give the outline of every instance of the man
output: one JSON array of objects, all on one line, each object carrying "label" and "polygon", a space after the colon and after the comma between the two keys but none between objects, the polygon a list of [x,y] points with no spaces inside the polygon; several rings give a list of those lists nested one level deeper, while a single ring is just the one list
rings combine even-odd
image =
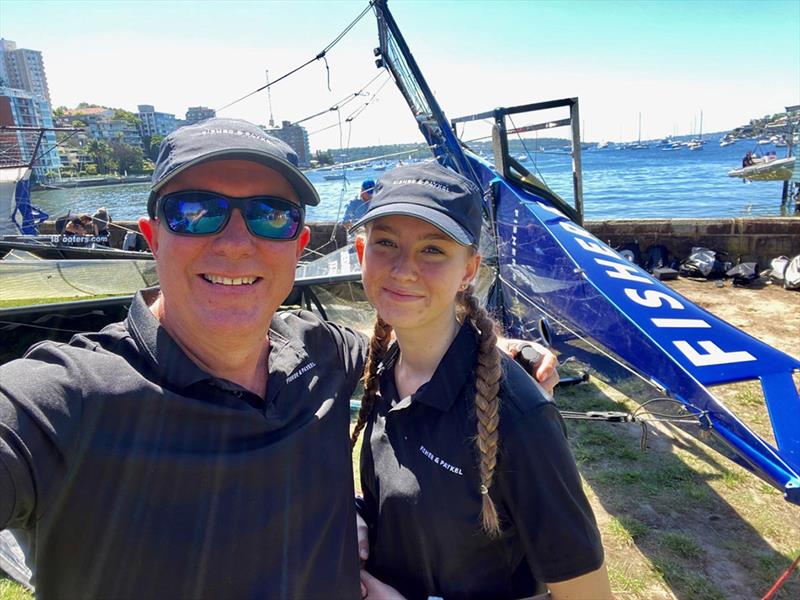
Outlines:
[{"label": "man", "polygon": [[0,529],[11,528],[34,564],[37,597],[100,598],[150,597],[277,598],[357,597],[359,582],[349,436],[349,399],[362,372],[367,339],[348,329],[323,322],[307,312],[275,313],[292,288],[296,263],[309,238],[303,208],[320,202],[315,189],[297,168],[297,158],[288,146],[243,120],[215,119],[177,130],[162,142],[142,230],[155,256],[161,290],[145,290],[135,297],[127,319],[98,333],[78,334],[68,345],[45,342],[32,348],[24,359],[0,366]]},{"label": "man", "polygon": [[367,179],[362,182],[360,190],[359,196],[349,202],[342,219],[342,224],[347,230],[366,213],[375,188],[375,181],[372,179]]},{"label": "man", "polygon": [[310,236],[303,222],[304,206],[318,204],[317,192],[296,167],[296,156],[286,145],[244,121],[217,119],[176,130],[162,145],[148,205],[149,216],[139,224],[155,256],[161,290],[138,293],[125,322],[108,326],[102,332],[76,336],[68,346],[46,342],[33,348],[24,359],[0,366],[0,528],[13,528],[34,567],[37,597],[293,598],[358,597],[359,581],[348,427],[350,397],[363,370],[364,340],[348,329],[326,324],[307,313],[274,315],[292,288],[296,263]]}]

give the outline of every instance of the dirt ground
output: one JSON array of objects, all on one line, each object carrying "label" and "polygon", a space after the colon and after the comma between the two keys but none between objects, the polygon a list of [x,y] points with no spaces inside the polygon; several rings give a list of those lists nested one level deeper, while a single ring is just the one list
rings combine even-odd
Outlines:
[{"label": "dirt ground", "polygon": [[[641,430],[633,424],[610,425],[569,420],[570,441],[603,535],[612,587],[617,598],[665,598],[718,600],[762,597],[800,552],[800,508],[784,501],[782,494],[721,454],[686,431],[668,424],[651,424],[646,453],[640,452]],[[800,293],[768,285],[759,289],[735,288],[727,280],[721,288],[715,282],[680,279],[668,285],[700,306],[772,346],[796,357],[800,356]],[[623,395],[593,376],[589,383],[557,392],[557,402],[563,410],[634,410],[637,405],[627,397],[638,397],[635,388]],[[770,424],[757,381],[715,388],[713,392],[763,439],[772,440]],[[775,598],[800,598],[800,577],[796,571]]]}]

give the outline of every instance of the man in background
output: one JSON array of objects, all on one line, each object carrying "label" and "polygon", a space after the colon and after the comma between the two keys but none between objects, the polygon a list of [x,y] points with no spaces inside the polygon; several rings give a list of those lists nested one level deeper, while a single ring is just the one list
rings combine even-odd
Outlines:
[{"label": "man in background", "polygon": [[367,211],[375,186],[375,181],[372,179],[367,179],[362,182],[360,190],[359,196],[350,201],[346,208],[342,221],[344,227],[349,230],[353,223],[357,222]]}]

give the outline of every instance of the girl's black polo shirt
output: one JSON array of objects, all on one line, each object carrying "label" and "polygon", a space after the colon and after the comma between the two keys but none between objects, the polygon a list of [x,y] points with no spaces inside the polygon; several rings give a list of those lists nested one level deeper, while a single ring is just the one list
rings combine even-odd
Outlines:
[{"label": "girl's black polo shirt", "polygon": [[559,582],[588,573],[602,566],[603,552],[600,536],[566,440],[563,422],[554,404],[547,400],[519,366],[503,357],[505,377],[501,385],[500,450],[491,494],[501,518],[503,533],[499,540],[491,540],[480,528],[481,501],[477,451],[474,440],[477,433],[473,404],[477,336],[471,325],[464,325],[441,361],[432,379],[409,398],[399,399],[394,379],[395,348],[381,373],[381,397],[365,432],[361,457],[362,511],[370,527],[369,571],[410,598],[437,596],[446,598],[519,598],[533,594],[538,582]]}]

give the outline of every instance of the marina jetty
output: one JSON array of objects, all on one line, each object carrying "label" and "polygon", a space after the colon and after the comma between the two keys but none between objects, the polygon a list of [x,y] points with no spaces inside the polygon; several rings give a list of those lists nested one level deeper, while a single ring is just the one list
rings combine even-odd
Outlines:
[{"label": "marina jetty", "polygon": [[[689,257],[692,247],[703,246],[728,255],[730,262],[757,262],[759,269],[767,268],[772,259],[781,255],[790,257],[800,254],[800,219],[793,217],[747,217],[741,218],[656,219],[609,220],[586,221],[585,226],[592,234],[612,247],[617,248],[632,242],[638,243],[642,251],[652,244],[664,245],[674,256],[681,258]],[[345,228],[334,222],[314,222],[309,224],[311,231],[310,249],[325,253],[348,244]],[[130,230],[138,231],[138,224],[133,221],[111,222],[110,241],[112,246],[121,248],[126,233]],[[55,225],[51,220],[40,225],[41,234],[55,234]],[[145,249],[144,240],[139,236],[140,249]]]}]

